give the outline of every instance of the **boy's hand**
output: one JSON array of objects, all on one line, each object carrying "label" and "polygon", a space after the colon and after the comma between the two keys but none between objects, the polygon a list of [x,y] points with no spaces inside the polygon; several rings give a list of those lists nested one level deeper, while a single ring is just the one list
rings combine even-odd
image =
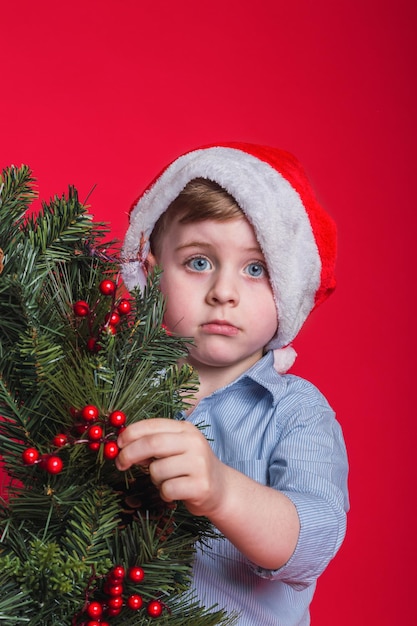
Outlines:
[{"label": "boy's hand", "polygon": [[192,423],[164,418],[155,418],[132,424],[119,435],[118,444],[121,450],[116,460],[116,465],[119,470],[127,470],[133,465],[147,466],[153,483],[158,489],[163,500],[169,502],[176,500],[182,500],[192,514],[210,516],[217,505],[220,493],[222,467],[225,467],[214,454],[202,433]]},{"label": "boy's hand", "polygon": [[[182,500],[192,514],[207,516],[223,535],[228,538],[249,560],[267,569],[277,569],[287,562],[295,548],[299,533],[299,521],[295,506],[285,495],[276,490],[258,483],[221,462],[214,454],[202,433],[192,423],[164,418],[154,418],[130,425],[119,435],[118,443],[121,450],[116,460],[117,467],[121,470],[126,470],[133,465],[143,465],[148,467],[151,478],[165,501]],[[265,536],[274,538],[273,544],[265,540]],[[251,523],[247,523],[249,513]]]}]

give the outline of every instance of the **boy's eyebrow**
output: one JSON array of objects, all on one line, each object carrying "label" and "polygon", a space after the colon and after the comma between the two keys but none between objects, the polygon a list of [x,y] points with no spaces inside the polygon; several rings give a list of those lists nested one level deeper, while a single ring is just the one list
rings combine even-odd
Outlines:
[{"label": "boy's eyebrow", "polygon": [[180,250],[184,248],[193,247],[211,247],[211,244],[208,243],[203,241],[189,241],[191,242],[186,242],[177,246],[175,250]]},{"label": "boy's eyebrow", "polygon": [[[210,248],[215,246],[205,241],[196,241],[186,242],[177,246],[175,249],[178,251],[191,247],[199,247]],[[254,247],[242,248],[242,250],[249,252],[258,252],[263,254],[260,246],[252,246]]]}]

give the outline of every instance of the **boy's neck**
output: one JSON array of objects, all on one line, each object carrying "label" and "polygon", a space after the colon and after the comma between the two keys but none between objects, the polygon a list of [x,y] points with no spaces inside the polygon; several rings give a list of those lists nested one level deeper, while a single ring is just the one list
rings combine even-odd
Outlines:
[{"label": "boy's neck", "polygon": [[192,409],[199,403],[199,401],[231,383],[252,366],[260,357],[259,358],[248,364],[243,368],[241,363],[239,363],[234,366],[220,367],[205,366],[200,363],[197,368],[192,362],[188,361],[190,365],[194,367],[198,374],[199,382],[199,386],[197,391],[194,395],[195,402],[192,402]]}]

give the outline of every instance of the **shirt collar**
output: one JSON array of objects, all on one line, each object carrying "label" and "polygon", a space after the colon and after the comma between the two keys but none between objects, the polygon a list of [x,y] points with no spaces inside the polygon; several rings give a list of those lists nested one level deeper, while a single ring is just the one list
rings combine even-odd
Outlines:
[{"label": "shirt collar", "polygon": [[246,379],[250,379],[264,388],[271,394],[273,405],[277,403],[285,383],[284,376],[278,373],[274,368],[274,362],[273,351],[268,351],[265,355],[250,368],[236,379],[231,385],[238,384],[245,381]]}]

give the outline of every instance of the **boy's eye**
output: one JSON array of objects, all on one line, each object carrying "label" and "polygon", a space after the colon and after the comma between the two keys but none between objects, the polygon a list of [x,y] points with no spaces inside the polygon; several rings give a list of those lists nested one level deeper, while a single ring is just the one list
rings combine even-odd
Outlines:
[{"label": "boy's eye", "polygon": [[251,276],[254,277],[262,277],[266,274],[266,270],[263,264],[256,262],[252,262],[245,268],[245,272]]},{"label": "boy's eye", "polygon": [[195,257],[187,261],[186,265],[192,270],[199,272],[205,271],[211,268],[211,264],[210,263],[206,258],[202,257]]}]

